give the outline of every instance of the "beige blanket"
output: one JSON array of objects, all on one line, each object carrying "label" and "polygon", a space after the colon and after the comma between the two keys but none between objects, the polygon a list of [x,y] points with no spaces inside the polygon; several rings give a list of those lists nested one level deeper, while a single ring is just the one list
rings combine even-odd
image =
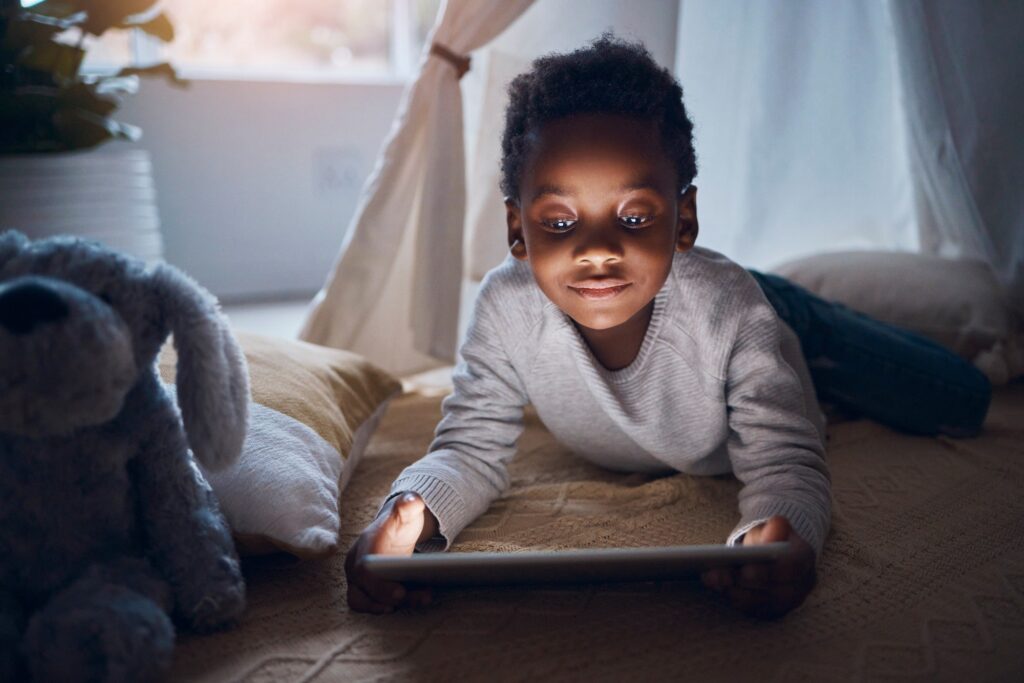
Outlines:
[{"label": "beige blanket", "polygon": [[[828,455],[836,500],[833,526],[819,565],[819,584],[804,605],[780,621],[761,622],[745,618],[696,585],[683,583],[603,585],[556,589],[455,589],[439,593],[432,607],[380,617],[348,612],[342,555],[305,564],[280,556],[246,563],[251,607],[233,631],[202,637],[183,637],[177,651],[173,680],[232,681],[559,680],[760,680],[764,681],[935,680],[1024,680],[1024,384],[999,391],[982,438],[963,441],[906,437],[864,420],[830,426]],[[609,473],[571,457],[531,418],[513,468],[513,491],[459,538],[456,550],[640,546],[723,541],[735,520],[737,483],[729,477],[697,478],[683,475],[655,478]],[[342,512],[346,546],[370,518],[397,471],[424,452],[439,414],[439,399],[409,394],[395,401],[346,493]]]}]

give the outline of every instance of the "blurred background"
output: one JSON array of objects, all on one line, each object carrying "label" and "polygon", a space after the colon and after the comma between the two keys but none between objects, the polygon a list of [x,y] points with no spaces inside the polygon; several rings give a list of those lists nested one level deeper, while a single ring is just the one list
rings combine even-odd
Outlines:
[{"label": "blurred background", "polygon": [[[441,0],[222,0],[214,4],[197,0],[166,0],[161,4],[175,26],[175,39],[164,47],[138,31],[109,31],[88,54],[87,69],[113,69],[133,60],[143,64],[168,58],[191,83],[186,91],[160,81],[144,81],[138,94],[126,103],[119,118],[142,128],[145,136],[137,143],[114,142],[95,151],[116,153],[133,144],[150,151],[165,254],[228,303],[309,298],[320,288],[331,267],[355,209],[357,198],[391,125],[403,91],[421,60],[424,39],[434,22]],[[612,1],[542,0],[489,49],[517,55],[515,63],[525,68],[537,53],[574,48],[608,29],[644,41],[660,63],[673,67],[679,0]],[[479,96],[487,87],[487,56],[474,55],[478,59],[462,84],[467,94],[467,154],[474,151],[482,106]],[[495,229],[503,240],[503,207],[494,206]]]},{"label": "blurred background", "polygon": [[[504,214],[497,188],[498,142],[507,82],[540,54],[577,48],[605,31],[643,42],[656,60],[679,78],[695,128],[702,243],[745,265],[766,269],[789,259],[820,252],[859,249],[963,254],[965,241],[929,227],[912,170],[914,130],[908,130],[906,86],[901,89],[899,13],[922,3],[790,0],[781,3],[698,0],[538,0],[493,41],[472,54],[472,67],[462,80],[467,204],[464,311],[472,304],[473,283],[504,254]],[[112,141],[86,153],[97,157],[145,153],[136,159],[149,171],[163,257],[190,273],[242,316],[277,311],[280,331],[294,336],[307,304],[329,275],[406,88],[419,71],[442,0],[163,0],[158,8],[174,27],[173,40],[160,40],[154,28],[111,28],[98,37],[70,29],[67,41],[87,49],[82,73],[100,75],[170,61],[190,86],[183,90],[168,80],[145,79],[118,112],[118,120],[144,131],[137,141]],[[1006,134],[1008,121],[1019,132],[1024,100],[998,93],[976,97],[975,117],[987,123],[967,130],[974,155],[999,157],[1001,171],[966,180],[1009,201],[978,203],[978,220],[1015,226],[1024,207],[1012,188],[1024,162],[1019,140]],[[992,39],[950,46],[966,55],[998,60],[1021,25],[1021,2],[926,3],[930,31],[961,25]],[[1021,247],[1012,237],[974,246],[981,258]],[[60,3],[19,0],[23,8]]]}]

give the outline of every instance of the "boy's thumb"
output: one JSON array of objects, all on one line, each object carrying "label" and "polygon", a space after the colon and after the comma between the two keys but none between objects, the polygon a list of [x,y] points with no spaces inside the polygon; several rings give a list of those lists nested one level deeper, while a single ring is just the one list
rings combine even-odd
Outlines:
[{"label": "boy's thumb", "polygon": [[402,495],[396,504],[395,510],[401,524],[406,524],[411,523],[417,519],[417,515],[422,517],[425,505],[421,497],[414,493],[407,493]]},{"label": "boy's thumb", "polygon": [[764,543],[768,543],[780,541],[785,541],[789,538],[791,530],[790,524],[786,518],[782,516],[777,515],[768,519],[763,528],[760,537],[760,542]]}]

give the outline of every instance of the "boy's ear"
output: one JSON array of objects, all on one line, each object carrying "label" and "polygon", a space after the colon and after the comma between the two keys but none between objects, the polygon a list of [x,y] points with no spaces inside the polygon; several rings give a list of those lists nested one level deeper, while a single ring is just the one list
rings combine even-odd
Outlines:
[{"label": "boy's ear", "polygon": [[678,201],[677,234],[675,250],[680,253],[688,251],[694,246],[699,230],[696,201],[697,190],[696,186],[690,185],[680,197]]},{"label": "boy's ear", "polygon": [[506,198],[505,202],[506,210],[507,234],[508,243],[511,254],[517,259],[522,260],[527,260],[527,254],[522,227],[521,210],[517,203],[512,199]]}]

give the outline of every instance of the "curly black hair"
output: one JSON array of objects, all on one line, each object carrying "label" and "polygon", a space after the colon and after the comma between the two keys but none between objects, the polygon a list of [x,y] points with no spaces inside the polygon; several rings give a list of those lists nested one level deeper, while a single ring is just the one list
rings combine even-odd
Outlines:
[{"label": "curly black hair", "polygon": [[533,61],[531,70],[516,77],[509,86],[510,99],[506,110],[502,149],[500,188],[506,198],[517,199],[524,160],[529,152],[530,136],[548,122],[577,114],[594,113],[620,114],[657,122],[665,150],[675,164],[680,191],[692,181],[697,172],[691,122],[682,101],[682,88],[671,74],[656,63],[643,45],[622,40],[607,32],[588,46],[569,53],[547,55]]}]

